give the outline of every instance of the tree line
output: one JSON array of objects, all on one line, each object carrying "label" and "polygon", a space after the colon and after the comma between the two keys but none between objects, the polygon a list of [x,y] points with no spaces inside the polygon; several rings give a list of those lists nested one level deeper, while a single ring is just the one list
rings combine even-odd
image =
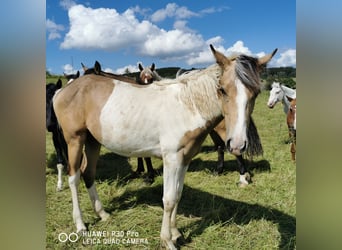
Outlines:
[{"label": "tree line", "polygon": [[[279,82],[291,88],[296,89],[296,68],[290,67],[276,67],[274,68],[265,68],[261,73],[261,78],[264,83],[264,88],[267,90],[271,89],[272,82]],[[159,68],[156,70],[161,77],[166,78],[175,78],[177,73],[180,68],[178,67],[167,67],[165,68]],[[139,72],[130,72],[127,68],[124,75],[134,78],[136,78],[139,76]],[[63,76],[53,75],[46,69],[46,78],[62,77]],[[182,69],[185,71],[194,70],[195,68],[189,69]]]}]

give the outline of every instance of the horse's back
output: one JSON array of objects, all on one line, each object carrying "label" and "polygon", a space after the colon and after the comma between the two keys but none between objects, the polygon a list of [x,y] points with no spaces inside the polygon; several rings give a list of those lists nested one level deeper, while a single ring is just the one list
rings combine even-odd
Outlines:
[{"label": "horse's back", "polygon": [[99,120],[99,115],[103,106],[113,90],[114,86],[112,79],[108,79],[97,75],[85,75],[75,80],[60,91],[55,97],[53,103],[55,111],[58,121],[65,132],[74,134],[91,128],[95,131]]}]

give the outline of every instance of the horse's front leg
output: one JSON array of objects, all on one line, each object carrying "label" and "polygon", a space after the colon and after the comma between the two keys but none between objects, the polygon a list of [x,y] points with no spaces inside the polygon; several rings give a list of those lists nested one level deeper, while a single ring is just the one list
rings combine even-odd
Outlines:
[{"label": "horse's front leg", "polygon": [[180,200],[184,183],[184,177],[188,166],[183,166],[176,155],[171,156],[164,156],[163,159],[164,168],[163,171],[163,202],[164,208],[162,224],[161,231],[161,239],[166,246],[170,249],[176,249],[174,244],[181,235],[177,228],[176,217],[178,204]]},{"label": "horse's front leg", "polygon": [[243,155],[238,155],[240,156],[236,156],[238,162],[240,178],[238,184],[241,187],[247,186],[251,181],[251,179],[250,175],[246,169],[245,162],[242,156]]}]

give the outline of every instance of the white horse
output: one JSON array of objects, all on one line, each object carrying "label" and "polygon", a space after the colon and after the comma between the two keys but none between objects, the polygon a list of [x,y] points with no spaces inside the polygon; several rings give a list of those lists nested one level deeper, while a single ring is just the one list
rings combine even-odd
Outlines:
[{"label": "white horse", "polygon": [[113,75],[114,79],[100,75],[87,75],[80,77],[64,88],[55,96],[53,103],[58,121],[62,130],[68,147],[69,173],[69,184],[72,196],[73,212],[73,218],[78,232],[86,229],[82,217],[78,195],[78,186],[82,175],[94,209],[102,220],[106,220],[109,215],[104,209],[96,190],[95,181],[96,167],[101,145],[120,155],[131,157],[147,157],[154,156],[163,158],[163,216],[160,236],[163,243],[170,249],[176,249],[175,242],[181,235],[177,228],[176,214],[183,188],[185,175],[191,160],[200,150],[202,143],[210,132],[223,119],[227,128],[225,140],[227,150],[234,155],[240,155],[247,151],[253,142],[248,135],[248,128],[256,98],[260,92],[261,87],[259,73],[261,68],[272,58],[276,51],[259,59],[244,55],[231,59],[219,52],[210,46],[217,63],[203,70],[191,73],[181,79],[167,79],[147,85],[139,85],[124,77]]},{"label": "white horse", "polygon": [[274,108],[274,107],[278,102],[282,102],[284,112],[287,116],[290,105],[290,103],[286,97],[287,96],[293,99],[296,98],[296,90],[290,88],[283,85],[278,82],[273,82],[269,97],[267,104],[268,107],[270,108]]}]

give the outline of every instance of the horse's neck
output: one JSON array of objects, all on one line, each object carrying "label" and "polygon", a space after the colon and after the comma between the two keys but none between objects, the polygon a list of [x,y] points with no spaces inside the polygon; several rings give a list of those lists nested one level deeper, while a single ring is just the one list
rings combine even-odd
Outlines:
[{"label": "horse's neck", "polygon": [[287,114],[289,110],[290,104],[290,103],[286,97],[285,93],[282,100],[282,101],[284,113]]},{"label": "horse's neck", "polygon": [[296,90],[286,87],[287,86],[282,85],[282,90],[283,88],[284,95],[288,96],[292,98],[296,98]]},{"label": "horse's neck", "polygon": [[283,85],[282,84],[281,88],[283,92],[283,97],[282,101],[285,114],[287,114],[289,110],[290,106],[290,102],[287,98],[287,96],[292,98],[296,98],[296,91]]},{"label": "horse's neck", "polygon": [[182,82],[186,83],[181,94],[181,98],[190,110],[197,111],[205,120],[209,121],[218,117],[222,115],[221,105],[218,98],[217,94],[217,90],[219,83],[220,74],[221,74],[219,66],[212,66],[202,71],[195,72],[183,77]]}]

